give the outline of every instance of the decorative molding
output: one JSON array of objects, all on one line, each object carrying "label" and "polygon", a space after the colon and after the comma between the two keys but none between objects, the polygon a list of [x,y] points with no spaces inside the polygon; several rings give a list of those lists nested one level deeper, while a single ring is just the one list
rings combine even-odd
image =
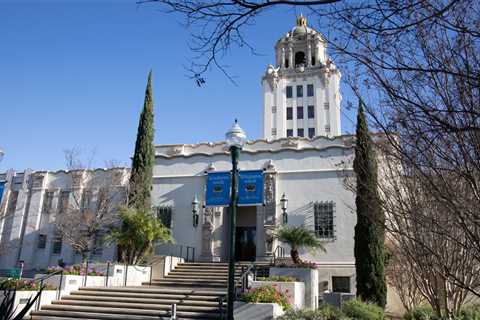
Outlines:
[{"label": "decorative molding", "polygon": [[295,140],[297,139],[288,139],[280,145],[283,147],[288,148],[298,148],[298,141]]}]

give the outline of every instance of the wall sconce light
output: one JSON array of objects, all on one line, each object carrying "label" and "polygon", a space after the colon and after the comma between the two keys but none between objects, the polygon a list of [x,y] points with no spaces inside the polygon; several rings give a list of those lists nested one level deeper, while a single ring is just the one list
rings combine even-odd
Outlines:
[{"label": "wall sconce light", "polygon": [[282,216],[282,220],[283,224],[287,224],[288,222],[288,213],[287,215],[288,200],[286,197],[285,193],[283,193],[283,194],[280,201],[281,202]]},{"label": "wall sconce light", "polygon": [[196,193],[192,202],[192,206],[193,222],[193,227],[197,227],[198,226],[199,218],[199,203]]}]

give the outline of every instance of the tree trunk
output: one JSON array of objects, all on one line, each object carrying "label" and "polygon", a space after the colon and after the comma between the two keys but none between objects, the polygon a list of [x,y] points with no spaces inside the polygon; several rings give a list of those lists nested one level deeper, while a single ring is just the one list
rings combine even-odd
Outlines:
[{"label": "tree trunk", "polygon": [[297,265],[302,263],[302,261],[299,256],[299,253],[297,249],[292,248],[290,252],[290,253],[293,263]]}]

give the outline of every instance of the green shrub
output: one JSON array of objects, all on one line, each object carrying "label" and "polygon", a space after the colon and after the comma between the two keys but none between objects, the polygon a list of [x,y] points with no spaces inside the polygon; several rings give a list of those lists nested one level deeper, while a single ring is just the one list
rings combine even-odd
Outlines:
[{"label": "green shrub", "polygon": [[436,316],[435,318],[432,308],[429,306],[420,306],[404,314],[403,318],[405,319],[403,320],[433,320],[437,318]]},{"label": "green shrub", "polygon": [[289,276],[270,276],[268,277],[257,277],[257,281],[264,281],[281,282],[293,282],[298,281],[295,277]]},{"label": "green shrub", "polygon": [[280,320],[352,320],[346,316],[338,309],[329,305],[324,304],[320,306],[318,310],[290,310],[286,312],[283,316],[278,319]]},{"label": "green shrub", "polygon": [[384,320],[384,313],[383,309],[374,304],[361,302],[361,301],[353,299],[343,304],[342,310],[345,315],[353,319],[358,320]]},{"label": "green shrub", "polygon": [[480,304],[476,304],[474,305],[467,305],[463,307],[460,313],[461,316],[460,317],[461,320],[480,320]]},{"label": "green shrub", "polygon": [[285,294],[281,292],[273,285],[265,285],[260,287],[252,289],[248,291],[241,296],[241,300],[248,303],[276,303],[280,305],[285,310],[292,308],[289,303],[289,297]]}]

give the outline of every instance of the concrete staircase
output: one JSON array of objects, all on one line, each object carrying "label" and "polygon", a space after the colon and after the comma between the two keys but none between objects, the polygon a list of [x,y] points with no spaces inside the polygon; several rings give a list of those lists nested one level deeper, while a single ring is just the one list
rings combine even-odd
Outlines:
[{"label": "concrete staircase", "polygon": [[[65,296],[49,305],[42,306],[40,311],[31,311],[31,320],[62,320],[85,319],[91,320],[95,319],[110,320],[149,320],[170,319],[171,304],[177,304],[177,319],[220,319],[219,298],[226,294],[228,274],[228,265],[221,263],[181,263],[163,279],[152,279],[152,283],[144,283],[139,287],[84,287]],[[236,265],[236,278],[240,277],[242,265]]]}]

